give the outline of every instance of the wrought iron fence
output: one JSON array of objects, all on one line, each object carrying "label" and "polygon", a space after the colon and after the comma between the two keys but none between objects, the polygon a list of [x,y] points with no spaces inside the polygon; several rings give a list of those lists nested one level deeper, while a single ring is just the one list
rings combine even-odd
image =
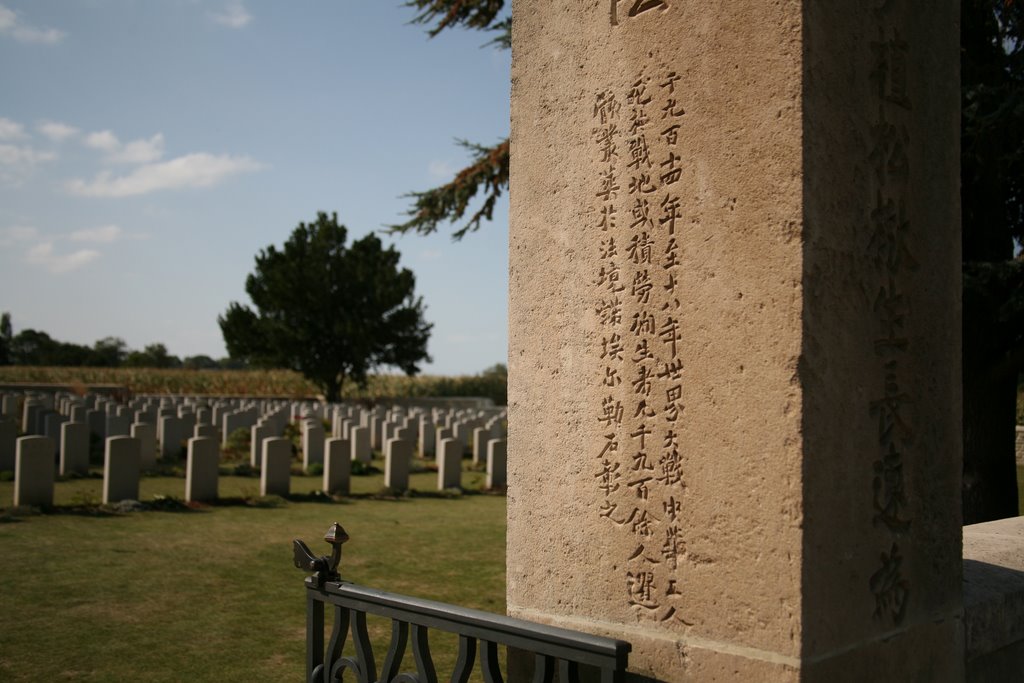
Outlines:
[{"label": "wrought iron fence", "polygon": [[[622,683],[628,663],[630,643],[447,604],[380,591],[342,581],[338,572],[342,545],[349,537],[336,522],[324,539],[334,547],[331,556],[315,557],[303,541],[294,540],[295,566],[315,574],[307,578],[307,652],[306,675],[308,683],[325,683],[344,680],[346,671],[359,683],[436,683],[438,678],[429,647],[428,630],[433,629],[458,635],[458,656],[449,681],[463,683],[467,682],[479,658],[481,676],[488,683],[503,682],[498,655],[499,644],[534,655],[534,682],[552,683],[557,669],[559,683],[579,683],[581,665],[599,670],[601,683]],[[392,633],[386,656],[378,673],[367,629],[367,614],[391,618]],[[414,670],[402,671],[402,663],[411,639]],[[325,631],[325,606],[333,608],[333,628],[328,640]],[[343,656],[343,649],[351,632],[354,656]]]}]

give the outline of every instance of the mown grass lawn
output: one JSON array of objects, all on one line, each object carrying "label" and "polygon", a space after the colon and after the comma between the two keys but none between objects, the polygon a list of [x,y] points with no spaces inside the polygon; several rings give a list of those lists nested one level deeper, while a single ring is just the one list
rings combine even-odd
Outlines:
[{"label": "mown grass lawn", "polygon": [[[304,672],[305,602],[302,573],[292,566],[291,539],[302,537],[317,554],[330,550],[322,536],[333,521],[340,521],[352,538],[345,548],[341,569],[344,579],[381,589],[502,613],[505,608],[505,497],[471,492],[455,497],[424,495],[389,500],[363,496],[381,489],[382,474],[354,478],[354,497],[339,501],[302,495],[274,506],[258,506],[258,479],[222,476],[220,493],[230,501],[206,508],[109,514],[88,504],[100,498],[100,479],[83,479],[57,483],[57,510],[46,515],[5,516],[0,528],[0,681],[80,680],[85,681],[300,681]],[[140,498],[150,502],[156,494],[182,497],[185,480],[174,477],[144,478]],[[431,638],[440,676],[450,671],[454,658],[454,639]],[[381,662],[391,627],[371,620],[371,632]],[[292,491],[300,495],[319,488],[318,477],[293,477]],[[433,490],[436,474],[422,473],[413,476],[412,487],[425,493]],[[0,482],[0,501],[11,501],[11,482]]]}]

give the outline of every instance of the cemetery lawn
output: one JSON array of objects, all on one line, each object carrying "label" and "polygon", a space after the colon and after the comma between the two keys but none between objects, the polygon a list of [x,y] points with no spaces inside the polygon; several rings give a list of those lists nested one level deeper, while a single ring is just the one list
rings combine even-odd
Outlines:
[{"label": "cemetery lawn", "polygon": [[[0,611],[0,680],[284,681],[304,678],[305,600],[302,573],[292,566],[291,539],[303,538],[317,554],[329,552],[323,536],[331,522],[340,521],[352,538],[345,546],[340,573],[347,580],[385,590],[501,613],[505,610],[505,497],[471,492],[453,498],[426,494],[396,499],[358,496],[380,490],[382,474],[353,478],[355,497],[339,500],[302,494],[319,488],[320,477],[293,477],[290,501],[257,499],[258,478],[220,477],[221,504],[193,509],[110,513],[88,503],[100,499],[101,479],[82,479],[57,483],[55,513],[25,516],[0,510]],[[182,496],[185,480],[174,477],[146,477],[142,483],[141,500],[152,501],[155,495]],[[431,633],[431,646],[440,675],[445,678],[454,664],[456,640]],[[386,648],[391,625],[371,619],[370,628],[379,665]],[[413,474],[412,488],[430,492],[437,474]],[[11,501],[11,482],[0,482],[0,500]]]}]

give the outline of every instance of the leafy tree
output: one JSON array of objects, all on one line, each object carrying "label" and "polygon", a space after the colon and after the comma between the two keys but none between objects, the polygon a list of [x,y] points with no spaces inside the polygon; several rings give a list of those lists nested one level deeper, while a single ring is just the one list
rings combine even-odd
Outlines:
[{"label": "leafy tree", "polygon": [[1014,443],[1018,376],[1024,364],[1024,262],[1014,259],[1014,248],[1024,237],[1024,3],[1007,0],[963,0],[961,4],[961,173],[963,286],[963,420],[964,442],[963,505],[965,525],[1018,514]]},{"label": "leafy tree", "polygon": [[198,355],[194,356],[186,357],[183,362],[183,367],[188,370],[219,369],[220,366],[216,360],[206,355]]},{"label": "leafy tree", "polygon": [[97,367],[117,367],[121,366],[128,353],[127,345],[125,341],[118,337],[109,336],[96,341],[92,350],[92,354],[91,363],[82,363],[85,364],[90,364]]},{"label": "leafy tree", "polygon": [[369,373],[378,367],[393,366],[412,376],[419,371],[418,362],[430,359],[425,350],[431,326],[423,321],[423,300],[414,296],[414,273],[398,266],[400,254],[392,247],[384,249],[378,236],[371,234],[346,246],[347,229],[337,223],[337,214],[318,213],[315,223],[300,223],[280,251],[272,245],[257,254],[255,271],[246,278],[246,290],[257,311],[233,302],[218,320],[230,355],[259,365],[285,367],[298,371],[320,387],[329,401],[338,401],[346,380],[351,379],[365,387]]},{"label": "leafy tree", "polygon": [[182,361],[177,357],[169,354],[165,345],[161,343],[149,344],[141,351],[133,351],[128,353],[124,361],[124,365],[128,367],[173,368],[182,366]]}]

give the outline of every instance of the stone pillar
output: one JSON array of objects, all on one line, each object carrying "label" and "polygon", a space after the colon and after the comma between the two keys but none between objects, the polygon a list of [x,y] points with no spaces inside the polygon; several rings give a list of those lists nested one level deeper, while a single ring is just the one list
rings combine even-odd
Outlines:
[{"label": "stone pillar", "polygon": [[657,680],[962,680],[960,476],[960,252],[958,188],[958,4],[940,1],[923,14],[910,0],[864,3],[742,1],[709,5],[670,0],[569,3],[517,0],[514,9],[510,249],[509,456],[507,603],[510,614],[630,640],[631,670]]},{"label": "stone pillar", "polygon": [[141,463],[139,439],[128,436],[112,436],[106,438],[105,447],[103,489],[103,503],[107,504],[125,500],[138,500],[139,496],[140,467]]},{"label": "stone pillar", "polygon": [[24,436],[17,439],[16,446],[15,479],[13,499],[13,506],[53,506],[55,471],[53,460],[54,445],[51,439],[43,436]]},{"label": "stone pillar", "polygon": [[330,438],[325,443],[325,453],[323,479],[323,491],[328,494],[348,495],[350,491],[351,457],[351,448],[348,440],[337,438]]},{"label": "stone pillar", "polygon": [[186,473],[186,484],[185,501],[212,501],[218,499],[218,485],[219,443],[216,438],[189,438],[188,443]]},{"label": "stone pillar", "polygon": [[262,447],[260,489],[262,496],[272,495],[287,496],[290,491],[290,469],[292,453],[292,445],[290,439],[283,437],[270,437],[263,440]]}]

